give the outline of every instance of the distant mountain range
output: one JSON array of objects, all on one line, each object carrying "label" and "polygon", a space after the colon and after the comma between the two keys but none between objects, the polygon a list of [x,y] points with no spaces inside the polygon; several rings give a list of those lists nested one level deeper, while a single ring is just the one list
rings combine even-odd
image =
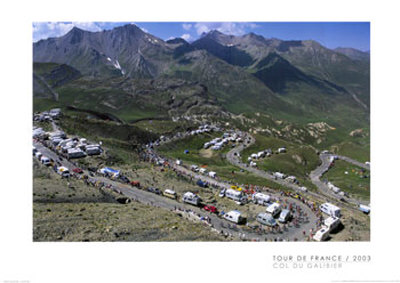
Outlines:
[{"label": "distant mountain range", "polygon": [[134,113],[168,116],[191,113],[212,112],[216,109],[237,114],[244,113],[251,116],[259,112],[296,122],[323,120],[330,120],[334,125],[361,124],[369,122],[370,85],[370,66],[369,53],[349,48],[329,49],[314,41],[285,41],[277,39],[270,39],[251,33],[240,36],[227,35],[217,31],[211,31],[190,44],[181,38],[165,41],[141,30],[133,23],[110,30],[98,32],[90,32],[75,28],[62,37],[41,40],[33,44],[34,76],[34,98],[52,97],[51,92],[57,92],[59,103],[108,112],[125,117],[136,117]]}]

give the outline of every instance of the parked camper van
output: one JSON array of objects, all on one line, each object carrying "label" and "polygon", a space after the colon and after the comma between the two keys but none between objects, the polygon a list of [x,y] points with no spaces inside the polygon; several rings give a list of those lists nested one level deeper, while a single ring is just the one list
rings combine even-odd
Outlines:
[{"label": "parked camper van", "polygon": [[241,212],[237,210],[234,210],[224,214],[223,216],[226,220],[239,224],[241,224],[245,222],[245,219],[241,216]]},{"label": "parked camper van", "polygon": [[320,210],[325,213],[331,216],[334,216],[340,218],[341,214],[341,212],[340,208],[330,203],[325,203],[320,206]]},{"label": "parked camper van", "polygon": [[62,177],[67,178],[70,176],[70,173],[68,168],[63,166],[61,166],[57,168],[57,173],[62,176]]},{"label": "parked camper van", "polygon": [[330,217],[324,220],[324,225],[328,230],[330,232],[334,231],[340,224],[341,223],[339,218],[330,216],[332,217]]},{"label": "parked camper van", "polygon": [[199,171],[199,167],[196,165],[191,165],[191,170],[195,172],[198,172]]},{"label": "parked camper van", "polygon": [[177,195],[175,191],[168,189],[166,189],[163,193],[163,195],[167,197],[172,199],[176,199],[177,197]]},{"label": "parked camper van", "polygon": [[35,157],[39,159],[40,160],[42,156],[42,153],[38,151],[35,153]]},{"label": "parked camper van", "polygon": [[84,148],[86,148],[86,153],[89,155],[97,155],[101,154],[101,147],[98,145],[88,145]]},{"label": "parked camper van", "polygon": [[278,221],[282,223],[285,223],[290,219],[291,215],[290,210],[286,209],[283,209],[280,214]]},{"label": "parked camper van", "polygon": [[192,204],[196,206],[199,206],[201,201],[200,197],[191,192],[186,192],[182,197],[182,201],[186,203]]},{"label": "parked camper van", "polygon": [[209,177],[214,178],[217,176],[217,173],[213,171],[211,171],[208,173]]},{"label": "parked camper van", "polygon": [[226,197],[231,199],[241,204],[244,204],[245,202],[245,198],[242,192],[232,189],[227,189],[225,193],[225,195]]},{"label": "parked camper van", "polygon": [[273,176],[277,178],[283,179],[287,176],[284,174],[279,172],[275,172],[274,171]]},{"label": "parked camper van", "polygon": [[266,205],[268,205],[268,203],[270,200],[271,199],[270,196],[262,193],[256,193],[252,195],[252,199],[255,204]]},{"label": "parked camper van", "polygon": [[78,148],[68,148],[67,151],[67,157],[70,158],[76,158],[85,157],[86,155],[86,153],[85,152]]},{"label": "parked camper van", "polygon": [[270,214],[266,213],[259,213],[256,218],[256,220],[260,223],[264,225],[270,226],[272,227],[277,225],[277,223],[273,217]]},{"label": "parked camper van", "polygon": [[286,148],[284,147],[280,147],[282,148],[278,148],[278,153],[285,153],[286,152]]},{"label": "parked camper van", "polygon": [[316,233],[313,237],[314,240],[317,241],[325,241],[329,236],[329,232],[327,228],[325,227],[322,228],[316,232]]},{"label": "parked camper van", "polygon": [[359,206],[359,210],[365,213],[365,214],[369,214],[370,212],[370,207],[366,205],[360,204]]},{"label": "parked camper van", "polygon": [[203,174],[207,174],[207,170],[204,168],[200,168],[199,173]]},{"label": "parked camper van", "polygon": [[276,203],[273,203],[267,207],[266,212],[271,214],[274,218],[275,217],[281,212],[281,208],[280,204],[275,202]]},{"label": "parked camper van", "polygon": [[41,163],[47,166],[48,166],[52,165],[50,163],[50,159],[48,157],[44,156],[43,155],[40,159]]}]

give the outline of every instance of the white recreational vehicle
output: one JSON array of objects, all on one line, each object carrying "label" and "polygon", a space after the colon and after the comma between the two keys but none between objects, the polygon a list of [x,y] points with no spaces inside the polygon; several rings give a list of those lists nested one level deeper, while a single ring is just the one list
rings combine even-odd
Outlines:
[{"label": "white recreational vehicle", "polygon": [[70,175],[69,169],[67,167],[61,166],[57,168],[57,173],[63,177],[68,178]]},{"label": "white recreational vehicle", "polygon": [[237,210],[234,210],[224,214],[223,217],[227,220],[235,223],[240,224],[245,222],[245,219],[241,216],[241,212]]},{"label": "white recreational vehicle", "polygon": [[290,210],[286,209],[283,209],[281,213],[280,214],[278,221],[282,223],[284,223],[288,221],[290,219],[291,215]]},{"label": "white recreational vehicle", "polygon": [[277,178],[283,179],[287,176],[284,174],[279,172],[275,172],[274,171],[273,176]]},{"label": "white recreational vehicle", "polygon": [[282,148],[278,148],[278,153],[285,153],[286,152],[286,148],[284,147],[280,147]]},{"label": "white recreational vehicle", "polygon": [[203,174],[207,174],[207,170],[204,168],[200,168],[199,173]]},{"label": "white recreational vehicle", "polygon": [[196,165],[191,165],[191,171],[198,172],[199,171],[199,167]]},{"label": "white recreational vehicle", "polygon": [[252,153],[250,157],[253,159],[257,159],[258,158],[257,154],[254,153],[253,155]]},{"label": "white recreational vehicle", "polygon": [[277,225],[276,221],[275,220],[270,214],[266,213],[259,213],[256,218],[256,220],[260,223],[264,225],[270,226],[272,227]]},{"label": "white recreational vehicle", "polygon": [[242,192],[232,189],[227,189],[225,193],[225,195],[226,197],[231,199],[242,204],[245,202],[245,198]]},{"label": "white recreational vehicle", "polygon": [[200,197],[191,192],[185,192],[187,193],[183,194],[182,199],[183,202],[191,204],[196,206],[200,206],[199,205],[201,201]]},{"label": "white recreational vehicle", "polygon": [[324,220],[324,222],[323,226],[325,226],[328,230],[330,232],[334,231],[340,224],[341,223],[339,218],[331,216]]},{"label": "white recreational vehicle", "polygon": [[255,193],[252,195],[252,199],[254,203],[262,205],[267,205],[271,198],[270,196],[262,193]]},{"label": "white recreational vehicle", "polygon": [[339,218],[341,216],[341,212],[340,208],[330,203],[325,203],[320,206],[320,210],[325,213],[331,216],[334,216]]},{"label": "white recreational vehicle", "polygon": [[35,153],[35,157],[40,160],[41,156],[42,158],[42,153],[38,151]]},{"label": "white recreational vehicle", "polygon": [[317,241],[325,241],[329,236],[329,230],[325,227],[322,228],[316,232],[316,233],[313,237],[314,240]]},{"label": "white recreational vehicle", "polygon": [[70,158],[76,158],[85,157],[86,155],[86,153],[85,152],[78,148],[68,148],[67,151],[67,157]]},{"label": "white recreational vehicle", "polygon": [[274,218],[275,217],[281,212],[281,206],[280,204],[275,202],[276,203],[273,203],[267,207],[266,212],[271,214]]},{"label": "white recreational vehicle", "polygon": [[370,206],[368,205],[369,206],[361,204],[359,206],[359,210],[360,210],[365,213],[368,214],[370,213]]},{"label": "white recreational vehicle", "polygon": [[257,153],[257,158],[261,158],[265,157],[265,152],[263,151],[261,151]]},{"label": "white recreational vehicle", "polygon": [[86,151],[87,155],[97,155],[101,154],[101,147],[98,145],[88,145],[84,148],[86,148]]},{"label": "white recreational vehicle", "polygon": [[50,134],[50,138],[58,137],[62,138],[66,138],[66,136],[65,132],[61,131],[56,131],[51,133]]},{"label": "white recreational vehicle", "polygon": [[51,165],[50,164],[50,159],[48,157],[44,156],[43,155],[40,159],[41,163],[47,166]]},{"label": "white recreational vehicle", "polygon": [[208,173],[209,177],[214,178],[217,176],[217,173],[213,171],[211,171]]},{"label": "white recreational vehicle", "polygon": [[295,176],[289,176],[285,179],[288,181],[295,183],[297,179],[296,178]]}]

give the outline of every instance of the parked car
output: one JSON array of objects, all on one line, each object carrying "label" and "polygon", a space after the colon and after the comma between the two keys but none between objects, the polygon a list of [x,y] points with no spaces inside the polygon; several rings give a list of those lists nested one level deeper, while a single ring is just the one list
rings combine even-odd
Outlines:
[{"label": "parked car", "polygon": [[129,178],[126,177],[126,176],[120,175],[122,176],[119,176],[120,181],[122,181],[124,183],[129,183],[130,182]]},{"label": "parked car", "polygon": [[74,173],[81,174],[83,173],[83,170],[80,168],[74,168],[73,171]]},{"label": "parked car", "polygon": [[89,166],[88,171],[95,173],[97,170],[98,169],[94,167],[90,167]]},{"label": "parked car", "polygon": [[226,188],[224,188],[222,189],[221,190],[219,194],[219,197],[224,197],[226,192]]},{"label": "parked car", "polygon": [[214,206],[209,205],[205,205],[203,208],[203,209],[212,213],[218,213],[218,211],[216,207]]},{"label": "parked car", "polygon": [[130,185],[136,187],[141,188],[140,183],[139,181],[132,181],[131,180]]},{"label": "parked car", "polygon": [[162,195],[162,192],[157,188],[152,187],[148,187],[147,190],[150,192],[160,195]]}]

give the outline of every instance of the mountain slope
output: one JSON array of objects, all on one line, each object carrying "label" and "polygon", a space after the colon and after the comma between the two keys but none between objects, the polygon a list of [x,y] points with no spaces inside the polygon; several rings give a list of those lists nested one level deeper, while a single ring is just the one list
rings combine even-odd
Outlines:
[{"label": "mountain slope", "polygon": [[114,76],[127,75],[131,77],[150,77],[155,75],[162,71],[168,60],[172,55],[172,51],[164,41],[144,32],[140,28],[130,24],[110,30],[98,32],[87,32],[75,27],[64,36],[57,38],[52,38],[34,43],[33,48],[33,58],[34,62],[51,62],[67,64],[77,69],[86,75],[97,76]]},{"label": "mountain slope", "polygon": [[[216,56],[228,62],[225,57],[214,51],[216,45],[228,45],[250,56],[254,62],[251,66],[247,66],[249,71],[265,82],[262,77],[266,70],[260,70],[260,62],[273,53],[278,55],[283,58],[296,69],[304,74],[318,79],[322,84],[321,92],[324,92],[326,87],[337,86],[362,108],[369,109],[369,62],[364,61],[354,60],[342,54],[326,48],[314,41],[286,41],[275,39],[268,39],[251,33],[241,36],[223,36],[216,32],[211,32],[192,44],[212,53]],[[293,75],[293,68],[290,66],[289,74],[285,74],[278,67],[278,71],[285,76],[289,76]],[[267,76],[267,80],[278,86],[279,82],[272,82],[271,76]],[[208,45],[203,41],[206,37]]]},{"label": "mountain slope", "polygon": [[370,59],[370,55],[368,52],[364,52],[353,48],[349,48],[337,47],[339,48],[335,48],[334,51],[345,55],[351,59],[356,60],[365,61],[369,61]]},{"label": "mountain slope", "polygon": [[33,63],[33,97],[46,98],[58,100],[58,94],[53,90],[57,87],[61,86],[82,76],[81,75],[80,72],[73,68],[65,64],[45,63]]},{"label": "mountain slope", "polygon": [[[328,49],[314,41],[285,41],[277,39],[268,39],[251,33],[241,36],[226,35],[215,31],[210,32],[191,44],[182,39],[164,41],[143,31],[134,25],[125,25],[111,30],[96,32],[88,32],[75,28],[62,37],[43,40],[33,44],[33,57],[35,62],[51,62],[61,64],[66,64],[79,71],[83,76],[64,85],[55,87],[61,102],[77,107],[81,104],[89,109],[94,108],[98,111],[120,115],[125,121],[142,117],[156,116],[171,117],[204,111],[207,113],[224,111],[257,117],[258,113],[264,113],[278,119],[285,119],[298,123],[306,123],[318,121],[329,121],[333,126],[369,123],[369,61],[353,60],[345,55]],[[34,82],[45,98],[55,94],[44,86],[41,78],[35,78]]]}]

